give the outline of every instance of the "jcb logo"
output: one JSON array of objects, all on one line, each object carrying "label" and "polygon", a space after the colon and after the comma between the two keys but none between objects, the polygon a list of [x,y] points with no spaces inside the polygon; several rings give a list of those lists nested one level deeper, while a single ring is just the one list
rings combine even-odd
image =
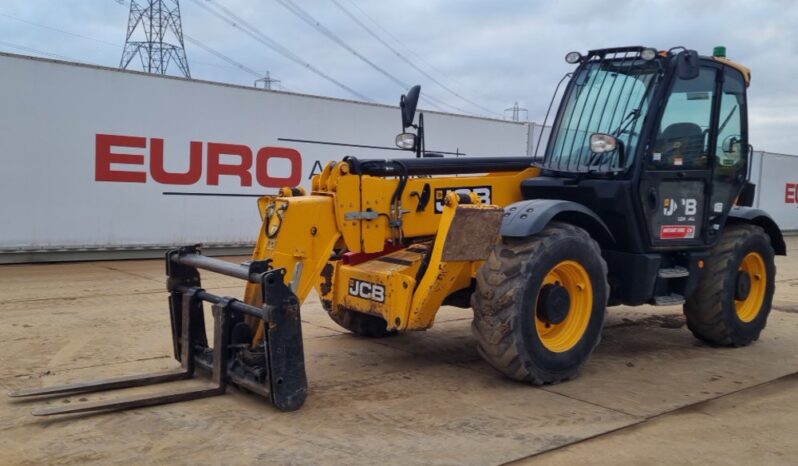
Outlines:
[{"label": "jcb logo", "polygon": [[385,299],[385,287],[382,285],[354,279],[350,279],[349,284],[349,295],[364,299],[371,300],[380,303],[384,303]]},{"label": "jcb logo", "polygon": [[473,192],[477,194],[483,204],[492,204],[492,190],[491,186],[474,186],[472,187],[456,187],[435,189],[435,213],[439,214],[443,212],[445,198],[449,192],[453,192],[467,194]]},{"label": "jcb logo", "polygon": [[[684,210],[684,214],[689,216],[697,214],[697,200],[692,198],[681,198],[681,204]],[[663,204],[663,214],[666,216],[671,216],[677,211],[678,207],[676,200],[671,198],[665,198]]]},{"label": "jcb logo", "polygon": [[686,199],[682,199],[681,202],[684,207],[685,211],[685,215],[695,215],[697,212],[697,200],[692,198],[688,198]]},{"label": "jcb logo", "polygon": [[677,205],[677,204],[674,199],[666,198],[664,201],[663,214],[666,216],[671,216],[676,211]]}]

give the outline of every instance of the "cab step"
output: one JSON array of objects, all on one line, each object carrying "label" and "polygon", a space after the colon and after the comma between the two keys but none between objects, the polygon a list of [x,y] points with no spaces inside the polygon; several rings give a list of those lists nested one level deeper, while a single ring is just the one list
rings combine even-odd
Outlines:
[{"label": "cab step", "polygon": [[659,306],[667,306],[684,304],[685,300],[683,296],[675,293],[671,293],[670,295],[658,296],[654,297],[654,305]]},{"label": "cab step", "polygon": [[689,276],[690,274],[688,269],[680,266],[676,266],[671,268],[663,268],[659,269],[658,274],[659,278],[669,279],[676,278],[681,278]]}]

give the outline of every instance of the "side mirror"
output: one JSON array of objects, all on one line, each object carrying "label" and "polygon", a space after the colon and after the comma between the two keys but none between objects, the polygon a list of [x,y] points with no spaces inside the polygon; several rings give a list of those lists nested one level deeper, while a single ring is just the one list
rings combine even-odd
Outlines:
[{"label": "side mirror", "polygon": [[608,134],[600,133],[593,133],[590,138],[590,148],[592,152],[597,154],[615,151],[618,147],[618,139]]},{"label": "side mirror", "polygon": [[620,168],[624,167],[626,162],[624,145],[622,141],[611,135],[603,133],[593,133],[590,137],[590,149],[595,154],[600,154],[597,160],[602,161],[603,154],[618,151],[618,164]]},{"label": "side mirror", "polygon": [[740,151],[740,139],[736,136],[729,136],[723,140],[722,145],[722,151],[725,153],[735,153]]},{"label": "side mirror", "polygon": [[417,142],[417,138],[416,134],[410,133],[401,133],[396,136],[395,143],[398,148],[405,150],[415,150]]},{"label": "side mirror", "polygon": [[403,130],[413,125],[414,118],[420,93],[420,86],[416,85],[411,88],[406,95],[401,95],[400,104],[402,119]]},{"label": "side mirror", "polygon": [[678,54],[676,58],[677,62],[677,71],[679,79],[690,80],[698,77],[700,71],[698,53],[694,50],[684,50]]}]

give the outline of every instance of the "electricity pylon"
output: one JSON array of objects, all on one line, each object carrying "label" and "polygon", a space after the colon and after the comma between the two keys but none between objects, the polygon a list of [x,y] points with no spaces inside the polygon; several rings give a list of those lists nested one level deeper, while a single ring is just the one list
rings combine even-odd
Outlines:
[{"label": "electricity pylon", "polygon": [[[179,4],[179,0],[130,0],[130,9],[127,32],[126,41],[120,64],[120,69],[127,69],[135,57],[139,57],[144,72],[166,75],[170,64],[174,63],[179,69],[181,74],[187,78],[191,77],[188,63],[185,52],[183,37]],[[140,30],[143,34],[143,40],[134,40],[134,35]]]}]

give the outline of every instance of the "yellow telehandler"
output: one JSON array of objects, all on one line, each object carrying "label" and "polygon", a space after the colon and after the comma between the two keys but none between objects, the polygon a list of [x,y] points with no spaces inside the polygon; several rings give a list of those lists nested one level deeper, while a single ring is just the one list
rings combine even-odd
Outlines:
[{"label": "yellow telehandler", "polygon": [[[250,261],[239,265],[204,256],[198,246],[176,248],[165,255],[175,359],[182,363],[178,370],[13,392],[11,396],[65,395],[152,384],[193,377],[197,370],[211,374],[212,387],[177,389],[154,395],[38,409],[33,414],[47,415],[148,406],[221,394],[229,383],[268,398],[280,411],[298,409],[307,393],[299,306],[314,289],[333,321],[355,334],[378,338],[397,332],[430,329],[441,304],[474,309],[473,334],[480,353],[493,367],[509,377],[534,384],[558,383],[573,377],[598,344],[608,305],[682,305],[693,335],[713,345],[742,346],[757,339],[768,318],[775,285],[774,254],[786,254],[780,229],[765,212],[751,207],[754,186],[748,182],[751,149],[748,142],[746,91],[751,71],[727,59],[721,46],[709,57],[681,47],[663,51],[639,46],[568,53],[566,60],[577,68],[568,74],[543,157],[445,157],[425,151],[423,115],[415,116],[420,87],[413,87],[400,103],[404,131],[395,143],[416,156],[389,160],[348,158],[328,164],[313,180],[311,192],[291,186],[258,200],[263,225]],[[201,288],[200,269],[246,280],[244,301],[213,294]],[[207,301],[214,316],[213,344],[208,343],[202,314]]]}]

